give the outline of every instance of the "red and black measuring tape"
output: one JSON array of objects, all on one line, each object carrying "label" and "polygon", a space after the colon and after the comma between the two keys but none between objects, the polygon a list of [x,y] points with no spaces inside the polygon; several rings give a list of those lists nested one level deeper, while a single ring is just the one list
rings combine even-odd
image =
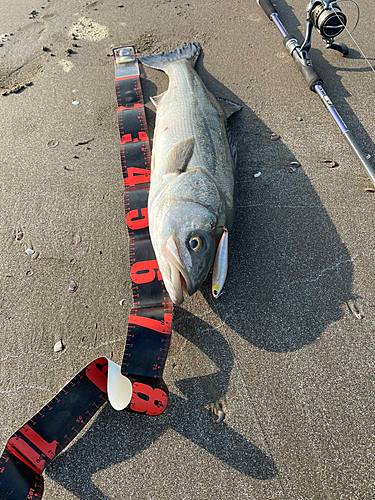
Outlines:
[{"label": "red and black measuring tape", "polygon": [[[121,160],[125,189],[125,210],[129,236],[129,254],[134,304],[130,313],[127,336],[121,371],[131,382],[133,390],[131,401],[126,410],[153,415],[160,415],[167,405],[168,391],[162,377],[169,347],[172,327],[172,302],[165,289],[149,236],[147,207],[150,176],[150,155],[148,135],[137,59],[133,47],[114,48],[115,70],[115,82],[118,107],[118,119],[121,141]],[[49,464],[77,435],[107,400],[107,378],[109,361],[103,357],[94,360],[80,372],[48,403],[21,428],[10,437],[0,459],[0,500],[30,500],[43,497],[43,471]]]}]

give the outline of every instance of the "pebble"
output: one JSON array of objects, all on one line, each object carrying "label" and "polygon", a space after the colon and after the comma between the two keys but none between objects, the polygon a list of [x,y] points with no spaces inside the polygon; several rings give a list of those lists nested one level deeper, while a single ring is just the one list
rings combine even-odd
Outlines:
[{"label": "pebble", "polygon": [[303,121],[302,117],[298,117],[297,120],[301,122],[302,121]]},{"label": "pebble", "polygon": [[27,253],[27,255],[31,255],[35,253],[34,250],[28,248],[28,249],[25,250],[25,253]]},{"label": "pebble", "polygon": [[55,140],[52,140],[48,142],[47,145],[50,148],[56,148],[58,146],[59,142]]},{"label": "pebble", "polygon": [[366,159],[370,159],[371,157],[371,156],[369,153],[366,157]]},{"label": "pebble", "polygon": [[21,231],[19,232],[17,232],[16,236],[16,240],[21,241],[23,237],[23,232]]},{"label": "pebble", "polygon": [[274,134],[271,134],[270,138],[272,141],[276,141],[276,140],[280,139],[280,136],[278,134],[272,133]]},{"label": "pebble", "polygon": [[54,352],[61,352],[64,348],[63,344],[61,340],[59,340],[54,346]]},{"label": "pebble", "polygon": [[73,101],[72,104],[75,105],[79,105],[80,104],[79,101]]}]

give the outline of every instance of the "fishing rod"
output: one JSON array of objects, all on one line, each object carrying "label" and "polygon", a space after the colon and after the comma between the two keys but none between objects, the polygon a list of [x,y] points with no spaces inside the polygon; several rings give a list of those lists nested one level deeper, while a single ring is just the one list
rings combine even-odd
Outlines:
[{"label": "fishing rod", "polygon": [[[367,171],[375,186],[375,171],[336,109],[323,87],[323,81],[314,68],[308,54],[311,47],[311,38],[314,27],[322,37],[328,48],[338,51],[345,55],[349,53],[348,47],[341,42],[337,42],[337,38],[347,27],[347,17],[338,5],[342,0],[316,0],[310,1],[307,7],[307,20],[305,41],[300,45],[295,37],[289,34],[281,22],[277,11],[273,3],[269,0],[256,0],[269,19],[273,21],[283,37],[283,42],[309,87],[311,91],[317,93],[336,124],[360,161]],[[353,32],[359,21],[359,6],[354,0],[345,0],[355,4],[357,8],[357,20],[354,27],[347,37]]]}]

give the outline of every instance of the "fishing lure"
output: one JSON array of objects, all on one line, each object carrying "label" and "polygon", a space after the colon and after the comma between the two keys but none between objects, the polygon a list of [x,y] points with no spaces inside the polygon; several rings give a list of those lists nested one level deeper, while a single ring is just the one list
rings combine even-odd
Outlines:
[{"label": "fishing lure", "polygon": [[228,230],[225,226],[223,233],[220,239],[216,254],[213,268],[212,283],[212,293],[214,298],[218,298],[221,294],[223,289],[227,274],[228,264]]}]

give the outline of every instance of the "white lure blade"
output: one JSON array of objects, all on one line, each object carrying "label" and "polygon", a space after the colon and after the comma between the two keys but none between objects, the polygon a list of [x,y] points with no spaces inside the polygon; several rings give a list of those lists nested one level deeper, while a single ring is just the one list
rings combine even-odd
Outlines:
[{"label": "white lure blade", "polygon": [[212,283],[212,293],[214,298],[218,298],[221,294],[223,289],[227,274],[228,264],[228,230],[224,227],[224,231],[221,237],[217,250],[216,254],[213,268]]},{"label": "white lure blade", "polygon": [[121,369],[119,365],[108,359],[108,369],[107,388],[108,398],[110,403],[114,409],[120,411],[127,407],[131,400],[132,396],[132,385],[129,379],[121,374]]}]

